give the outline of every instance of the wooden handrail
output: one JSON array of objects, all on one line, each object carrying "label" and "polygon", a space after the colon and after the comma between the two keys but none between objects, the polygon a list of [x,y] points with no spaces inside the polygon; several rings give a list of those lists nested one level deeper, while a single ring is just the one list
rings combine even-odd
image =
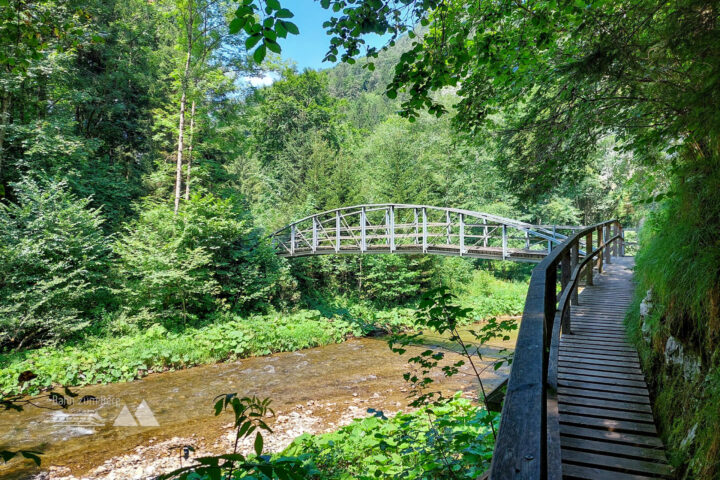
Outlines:
[{"label": "wooden handrail", "polygon": [[[557,400],[557,358],[560,334],[571,331],[570,316],[571,303],[576,302],[575,292],[584,267],[593,269],[593,259],[598,258],[598,270],[601,271],[603,261],[608,261],[613,253],[622,253],[622,228],[617,220],[610,220],[578,230],[549,253],[533,270],[527,295],[502,413],[501,421],[490,470],[490,480],[526,479],[531,480],[560,480],[562,476]],[[562,266],[562,290],[559,300],[557,296],[558,267]],[[581,240],[585,240],[585,253],[581,261],[577,261]],[[597,247],[593,249],[593,231],[598,233]],[[615,225],[616,233],[611,236],[609,231]],[[613,250],[611,246],[619,244],[620,248]]]}]

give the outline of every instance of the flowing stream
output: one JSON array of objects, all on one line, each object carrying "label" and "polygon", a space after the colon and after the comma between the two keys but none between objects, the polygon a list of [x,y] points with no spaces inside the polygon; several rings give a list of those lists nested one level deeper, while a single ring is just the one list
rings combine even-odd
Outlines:
[{"label": "flowing stream", "polygon": [[[275,415],[269,422],[275,433],[265,443],[271,450],[280,451],[298,434],[332,431],[358,417],[368,416],[367,409],[372,408],[392,413],[407,409],[409,390],[401,375],[410,369],[407,358],[422,347],[413,347],[403,357],[391,351],[383,338],[360,338],[337,344],[300,351],[246,359],[151,375],[135,382],[88,386],[72,389],[77,395],[67,409],[56,410],[48,399],[38,402],[39,407],[28,406],[21,412],[1,412],[0,417],[0,445],[8,449],[34,449],[42,452],[42,473],[29,462],[14,460],[0,468],[0,478],[15,479],[34,478],[122,478],[111,473],[123,461],[135,469],[125,475],[130,478],[142,478],[158,472],[156,466],[147,466],[147,457],[164,457],[165,467],[177,468],[181,465],[180,454],[184,445],[192,445],[197,452],[214,453],[228,452],[231,416],[225,413],[215,418],[212,411],[213,400],[218,394],[236,392],[241,396],[252,395],[272,398]],[[477,399],[477,382],[466,365],[457,376],[445,379],[438,370],[437,383],[445,392],[463,391],[466,396]],[[498,371],[488,368],[484,371],[486,389],[493,389],[508,374],[505,368]],[[425,344],[433,348],[448,347],[446,340],[439,337],[425,337]],[[485,367],[497,354],[500,344],[484,348]],[[448,362],[458,358],[451,352],[445,356]],[[93,396],[80,404],[84,396]]]}]

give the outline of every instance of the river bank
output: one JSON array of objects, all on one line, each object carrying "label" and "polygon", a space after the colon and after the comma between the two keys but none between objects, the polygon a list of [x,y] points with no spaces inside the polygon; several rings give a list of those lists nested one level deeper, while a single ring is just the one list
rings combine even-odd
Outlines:
[{"label": "river bank", "polygon": [[[367,409],[372,408],[390,413],[406,409],[408,388],[401,375],[409,369],[406,357],[420,348],[413,348],[403,358],[391,352],[383,339],[360,338],[341,343],[295,352],[248,359],[147,376],[143,379],[127,383],[89,386],[76,389],[80,399],[85,395],[112,400],[94,408],[77,405],[69,406],[67,413],[97,414],[100,418],[94,426],[74,426],[58,420],[58,412],[33,408],[20,412],[5,413],[0,420],[0,443],[18,448],[31,448],[44,450],[42,472],[18,461],[0,469],[3,478],[38,478],[49,479],[74,478],[106,479],[117,478],[142,478],[180,467],[181,448],[186,445],[194,446],[196,454],[228,452],[230,415],[214,417],[210,409],[215,395],[230,392],[272,398],[276,416],[267,420],[275,431],[266,441],[271,451],[280,451],[299,434],[331,431],[367,414]],[[448,379],[438,375],[436,384],[446,392],[462,391],[469,397],[476,398],[476,381],[463,369],[459,375]],[[144,401],[157,421],[157,426],[115,426],[124,406],[140,420],[137,408]],[[483,373],[491,388],[503,380],[506,371],[489,368]],[[502,345],[487,347],[486,362],[491,363],[493,355]],[[448,353],[446,361],[452,361],[456,356]]]}]

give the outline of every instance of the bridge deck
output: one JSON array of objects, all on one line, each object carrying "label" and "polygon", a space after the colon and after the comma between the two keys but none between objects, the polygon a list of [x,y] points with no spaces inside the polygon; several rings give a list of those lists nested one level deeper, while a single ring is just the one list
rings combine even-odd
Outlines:
[{"label": "bridge deck", "polygon": [[563,336],[560,343],[558,373],[558,400],[563,470],[563,478],[605,480],[668,478],[673,474],[666,458],[663,445],[656,432],[646,383],[640,367],[637,351],[626,340],[623,320],[630,303],[633,289],[632,276],[633,257],[615,257],[612,265],[607,265],[604,274],[596,276],[595,286],[586,287],[579,295],[579,306],[572,306],[572,334]]}]

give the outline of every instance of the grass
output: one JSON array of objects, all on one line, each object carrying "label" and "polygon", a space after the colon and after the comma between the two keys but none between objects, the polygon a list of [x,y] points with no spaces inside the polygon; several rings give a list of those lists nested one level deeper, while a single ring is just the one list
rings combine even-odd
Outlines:
[{"label": "grass", "polygon": [[[293,313],[276,313],[245,318],[229,314],[219,315],[214,323],[196,328],[188,328],[179,332],[171,332],[156,324],[142,332],[131,333],[121,336],[94,336],[58,347],[47,347],[0,355],[0,394],[7,395],[18,393],[35,394],[56,385],[68,386],[131,381],[152,373],[254,356],[267,355],[275,352],[292,351],[341,342],[349,337],[365,335],[376,330],[388,330],[394,327],[412,328],[414,324],[414,309],[398,307],[380,310],[369,304],[340,298],[331,307],[320,310],[304,310]],[[471,280],[459,294],[460,303],[476,311],[471,322],[502,315],[513,315],[521,313],[528,283],[501,280],[484,271],[475,271]],[[18,376],[25,371],[32,371],[37,377],[19,385]]]}]

